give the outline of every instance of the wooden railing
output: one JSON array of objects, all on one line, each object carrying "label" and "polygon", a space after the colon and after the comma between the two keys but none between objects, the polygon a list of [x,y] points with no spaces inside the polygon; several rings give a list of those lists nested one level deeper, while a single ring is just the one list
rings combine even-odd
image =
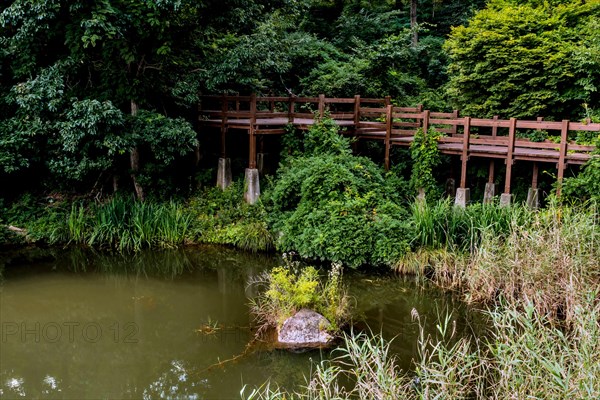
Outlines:
[{"label": "wooden railing", "polygon": [[[490,159],[490,181],[493,176],[493,159],[503,159],[507,165],[505,193],[509,193],[513,162],[520,160],[536,162],[557,163],[558,178],[561,182],[567,164],[582,164],[589,160],[595,147],[576,144],[572,139],[574,133],[584,131],[600,132],[600,124],[587,121],[581,122],[532,120],[502,119],[495,117],[488,119],[459,117],[459,112],[432,112],[421,107],[394,107],[389,97],[376,99],[357,96],[353,98],[301,97],[287,97],[225,96],[203,96],[198,110],[201,126],[220,127],[222,136],[222,153],[225,157],[225,134],[230,129],[246,129],[250,136],[250,169],[255,167],[257,135],[284,134],[286,124],[292,124],[304,130],[314,123],[315,116],[323,117],[326,113],[349,133],[361,139],[382,140],[385,145],[385,167],[390,168],[390,146],[410,146],[417,130],[421,128],[426,132],[432,128],[445,134],[438,140],[441,153],[460,156],[462,161],[460,188],[466,186],[466,165],[469,157],[480,157]],[[527,131],[544,131],[557,134],[548,139],[538,142],[522,138],[520,134]],[[537,182],[537,163],[534,167],[534,182]]]}]

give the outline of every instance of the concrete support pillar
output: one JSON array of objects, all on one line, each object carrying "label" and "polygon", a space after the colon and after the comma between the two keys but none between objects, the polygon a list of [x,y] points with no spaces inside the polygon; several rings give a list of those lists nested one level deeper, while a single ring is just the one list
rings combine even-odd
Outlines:
[{"label": "concrete support pillar", "polygon": [[534,209],[538,209],[540,206],[540,189],[534,188],[529,188],[528,192],[527,201],[526,203],[529,208]]},{"label": "concrete support pillar", "polygon": [[456,190],[455,205],[464,208],[469,204],[470,200],[470,189],[468,188],[459,188]]},{"label": "concrete support pillar", "polygon": [[245,171],[245,179],[244,188],[245,186],[244,195],[244,199],[247,203],[251,204],[255,204],[258,199],[260,195],[259,173],[257,168],[247,168]]},{"label": "concrete support pillar", "polygon": [[492,204],[495,196],[498,191],[498,185],[492,182],[489,182],[485,184],[483,203],[486,204]]},{"label": "concrete support pillar", "polygon": [[424,189],[419,187],[418,192],[416,199],[419,202],[425,202],[426,198],[426,194]]},{"label": "concrete support pillar", "polygon": [[230,186],[232,182],[232,178],[231,159],[229,158],[219,158],[218,163],[217,182],[217,186],[223,190]]},{"label": "concrete support pillar", "polygon": [[257,168],[259,172],[259,175],[264,176],[267,171],[266,164],[265,162],[267,157],[267,154],[263,152],[259,152],[258,154],[257,152]]},{"label": "concrete support pillar", "polygon": [[534,209],[538,209],[540,206],[540,191],[538,188],[538,180],[539,170],[538,163],[534,161],[533,166],[532,181],[532,185],[529,189],[526,203],[529,208]]},{"label": "concrete support pillar", "polygon": [[445,193],[447,197],[455,197],[457,189],[456,188],[456,183],[455,179],[451,178],[446,179],[445,188]]},{"label": "concrete support pillar", "polygon": [[511,205],[512,199],[512,195],[509,193],[502,193],[500,197],[500,206],[502,207],[506,207]]}]

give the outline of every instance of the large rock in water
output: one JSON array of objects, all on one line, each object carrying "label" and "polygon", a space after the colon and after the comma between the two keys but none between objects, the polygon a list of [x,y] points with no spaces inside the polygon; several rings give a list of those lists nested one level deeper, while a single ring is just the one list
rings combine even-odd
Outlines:
[{"label": "large rock in water", "polygon": [[278,342],[285,347],[294,348],[312,348],[321,347],[329,345],[334,338],[326,331],[330,328],[331,324],[324,316],[314,311],[307,309],[302,309],[285,321],[278,332]]}]

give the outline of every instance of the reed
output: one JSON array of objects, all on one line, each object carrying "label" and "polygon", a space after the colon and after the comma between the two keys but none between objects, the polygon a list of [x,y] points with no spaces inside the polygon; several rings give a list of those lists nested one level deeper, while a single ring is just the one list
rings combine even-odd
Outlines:
[{"label": "reed", "polygon": [[71,210],[68,216],[67,222],[68,236],[68,240],[74,243],[81,244],[85,242],[86,233],[87,229],[87,218],[84,206],[81,204],[73,203],[71,206]]},{"label": "reed", "polygon": [[583,293],[572,324],[568,329],[555,325],[531,303],[519,304],[504,301],[488,312],[491,324],[489,337],[485,339],[455,338],[451,315],[440,318],[435,335],[427,335],[422,331],[417,343],[418,355],[412,371],[403,371],[398,368],[387,342],[377,335],[363,333],[347,335],[342,347],[336,350],[339,356],[319,362],[302,390],[290,393],[271,383],[253,389],[247,397],[245,386],[240,395],[245,399],[428,399],[474,399],[479,398],[502,399],[600,399],[600,306],[597,292]]},{"label": "reed", "polygon": [[529,220],[525,225],[515,220],[511,224],[510,233],[503,237],[498,235],[492,230],[486,231],[480,244],[471,254],[467,263],[458,267],[463,272],[456,276],[454,286],[459,287],[469,301],[486,302],[495,301],[499,295],[511,301],[524,303],[531,302],[542,315],[547,315],[554,319],[564,320],[568,323],[572,320],[581,298],[580,294],[598,288],[600,283],[600,231],[598,210],[594,207],[580,208],[551,207],[531,215]]},{"label": "reed", "polygon": [[538,311],[536,305],[530,302],[524,305],[504,304],[490,312],[494,328],[492,337],[489,344],[490,391],[493,398],[600,399],[600,305],[598,301],[598,292],[580,293],[581,298],[573,311],[573,315],[569,329],[556,326],[550,318]]}]

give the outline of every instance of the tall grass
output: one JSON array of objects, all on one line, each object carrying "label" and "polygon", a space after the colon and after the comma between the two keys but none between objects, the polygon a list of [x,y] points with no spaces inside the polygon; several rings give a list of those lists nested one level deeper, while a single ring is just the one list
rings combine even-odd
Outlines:
[{"label": "tall grass", "polygon": [[172,248],[184,243],[191,219],[180,206],[172,202],[159,204],[144,202],[139,202],[126,198],[116,197],[107,203],[97,205],[91,210],[90,231],[86,244],[99,247],[109,247],[121,250],[132,250],[137,251],[143,248],[157,247],[162,248]]},{"label": "tall grass", "polygon": [[394,266],[397,271],[427,276],[443,288],[459,290],[469,302],[493,302],[502,296],[510,301],[532,302],[539,312],[556,320],[571,320],[578,301],[578,294],[600,286],[600,213],[594,204],[577,207],[560,207],[554,204],[543,210],[533,211],[521,206],[503,208],[492,205],[474,205],[465,209],[454,207],[447,201],[441,201],[432,205],[417,203],[412,206],[412,217],[417,234],[412,246],[417,249],[397,261]]},{"label": "tall grass", "polygon": [[299,392],[289,393],[272,383],[253,389],[247,396],[245,387],[240,395],[245,399],[481,399],[600,399],[600,306],[597,299],[597,291],[582,295],[582,307],[578,308],[571,329],[566,330],[554,325],[530,303],[524,306],[506,302],[489,312],[491,325],[489,338],[483,340],[454,337],[450,315],[440,320],[437,335],[425,335],[422,330],[418,343],[419,352],[412,372],[399,369],[386,341],[379,336],[372,337],[363,333],[346,337],[343,346],[338,350],[339,356],[329,361],[321,361],[307,380],[307,385]]},{"label": "tall grass", "polygon": [[138,251],[144,248],[174,248],[184,243],[191,223],[191,218],[180,205],[173,202],[163,203],[140,202],[124,197],[115,197],[104,203],[93,203],[86,206],[80,203],[73,203],[69,212],[65,216],[67,224],[59,224],[57,220],[52,223],[53,227],[48,235],[48,240],[52,243],[69,243],[92,246],[98,248],[109,248],[121,251]]},{"label": "tall grass", "polygon": [[553,207],[531,214],[529,221],[525,224],[520,224],[515,221],[511,223],[509,235],[497,236],[493,231],[484,232],[481,243],[472,253],[465,264],[458,266],[459,272],[452,277],[455,285],[460,287],[470,301],[486,302],[493,301],[499,296],[522,303],[531,302],[541,314],[556,319],[570,321],[574,318],[575,311],[581,299],[580,294],[597,289],[600,284],[600,231],[598,210],[594,206],[587,208],[559,208]]},{"label": "tall grass", "polygon": [[554,325],[547,315],[540,313],[533,303],[527,303],[523,309],[512,305],[499,307],[490,313],[494,326],[493,337],[489,344],[490,392],[494,394],[493,398],[511,398],[518,399],[533,398],[556,399],[600,399],[600,306],[598,302],[598,292],[580,293],[581,298],[573,311],[570,329],[566,330]]},{"label": "tall grass", "polygon": [[509,233],[512,225],[525,223],[533,212],[522,206],[502,207],[491,204],[483,204],[477,203],[465,208],[455,207],[450,199],[444,199],[432,204],[424,202],[415,202],[410,206],[411,216],[411,221],[416,233],[412,241],[413,248],[424,247],[434,248],[447,247],[461,251],[469,251],[477,247],[481,240],[484,232],[492,232],[497,235],[503,235]]}]

